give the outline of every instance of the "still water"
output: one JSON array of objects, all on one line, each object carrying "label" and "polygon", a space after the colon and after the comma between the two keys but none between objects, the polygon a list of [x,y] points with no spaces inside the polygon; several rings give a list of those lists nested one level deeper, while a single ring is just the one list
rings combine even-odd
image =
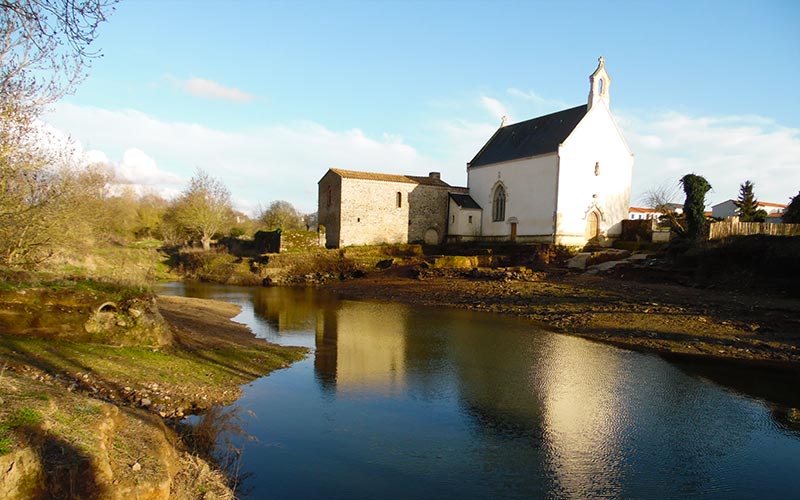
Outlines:
[{"label": "still water", "polygon": [[753,383],[761,375],[725,368],[677,366],[656,356],[636,353],[542,330],[529,322],[488,314],[381,303],[339,301],[312,289],[248,288],[170,284],[160,292],[224,300],[241,305],[244,311],[234,320],[248,324],[257,335],[279,344],[307,346],[314,351],[307,359],[249,384],[236,405],[245,417],[246,431],[258,441],[233,437],[243,447],[242,474],[246,479],[238,494],[246,498],[461,498],[797,498],[800,493],[800,433],[785,416],[789,407],[800,404],[796,377],[765,377],[763,384]]}]

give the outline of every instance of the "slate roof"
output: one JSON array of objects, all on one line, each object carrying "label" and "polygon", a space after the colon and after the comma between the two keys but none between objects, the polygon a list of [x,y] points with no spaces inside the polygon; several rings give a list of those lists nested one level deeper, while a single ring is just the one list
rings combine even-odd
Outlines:
[{"label": "slate roof", "polygon": [[467,209],[482,209],[470,196],[466,194],[462,194],[450,193],[450,197],[456,204],[462,208]]},{"label": "slate roof", "polygon": [[587,112],[587,104],[503,127],[498,130],[467,166],[472,167],[525,158],[557,151],[560,144],[564,142]]},{"label": "slate roof", "polygon": [[442,187],[452,187],[440,179],[433,178],[428,176],[413,176],[392,174],[388,174],[348,170],[331,168],[330,170],[344,178],[355,179],[379,181],[408,183],[419,184]]}]

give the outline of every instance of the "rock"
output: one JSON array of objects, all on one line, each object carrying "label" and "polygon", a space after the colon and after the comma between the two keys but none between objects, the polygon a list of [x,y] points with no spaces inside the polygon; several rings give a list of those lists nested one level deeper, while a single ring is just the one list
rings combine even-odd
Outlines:
[{"label": "rock", "polygon": [[131,470],[135,472],[136,472],[140,471],[142,467],[140,463],[138,461],[131,466]]},{"label": "rock", "polygon": [[144,398],[140,401],[140,405],[144,407],[149,407],[152,403],[152,401],[151,400],[147,398]]},{"label": "rock", "polygon": [[585,270],[591,258],[592,254],[587,252],[578,254],[567,261],[567,268],[572,269]]}]

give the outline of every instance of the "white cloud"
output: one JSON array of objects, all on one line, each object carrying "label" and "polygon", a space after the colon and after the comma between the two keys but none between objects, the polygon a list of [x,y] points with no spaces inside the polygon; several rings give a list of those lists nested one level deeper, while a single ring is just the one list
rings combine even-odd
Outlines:
[{"label": "white cloud", "polygon": [[[305,212],[316,210],[318,180],[331,167],[425,176],[429,171],[441,171],[444,180],[454,185],[466,185],[465,165],[496,130],[499,123],[488,120],[468,120],[453,116],[421,124],[427,148],[423,153],[392,131],[372,137],[358,128],[336,131],[311,121],[293,121],[234,133],[193,123],[160,120],[135,110],[112,111],[60,102],[47,118],[52,125],[67,131],[88,145],[89,153],[107,161],[132,184],[174,193],[182,188],[181,179],[188,179],[200,167],[227,184],[240,210],[251,212],[254,207],[284,198]],[[754,182],[759,200],[784,203],[800,189],[800,130],[784,127],[767,118],[754,116],[696,117],[678,113],[647,114],[618,112],[616,116],[636,157],[631,198],[635,205],[647,189],[676,181],[688,172],[704,175],[715,189],[706,197],[710,205],[737,196],[739,184],[747,180]],[[491,109],[495,118],[508,111],[505,103],[487,97],[478,103],[473,100],[469,113]]]},{"label": "white cloud", "polygon": [[161,170],[154,159],[138,148],[130,148],[123,153],[121,161],[115,162],[106,162],[111,164],[117,176],[117,181],[121,184],[126,184],[155,187],[158,186],[178,188],[185,180],[173,173]]},{"label": "white cloud", "polygon": [[280,199],[288,200],[303,212],[316,211],[318,181],[330,167],[424,175],[434,167],[435,162],[421,155],[398,136],[386,134],[374,139],[359,129],[334,131],[314,122],[298,121],[240,132],[228,132],[193,123],[163,121],[134,110],[111,111],[99,108],[78,106],[61,101],[46,118],[51,124],[71,133],[111,159],[110,163],[119,174],[133,184],[154,187],[160,190],[180,188],[179,179],[189,179],[198,167],[223,181],[231,191],[238,209],[249,212],[255,206]]},{"label": "white cloud", "polygon": [[187,92],[195,96],[210,99],[222,100],[240,102],[247,102],[253,100],[253,95],[232,87],[227,87],[215,81],[194,77],[182,83],[182,88]]},{"label": "white cloud", "polygon": [[646,190],[666,182],[677,183],[679,178],[690,172],[704,176],[714,188],[707,196],[708,204],[714,204],[737,197],[739,185],[750,179],[755,185],[755,195],[762,201],[787,203],[790,196],[795,196],[800,186],[800,130],[781,126],[767,118],[755,116],[694,117],[678,113],[666,113],[649,117],[628,115],[617,116],[636,158],[634,170],[633,201]]},{"label": "white cloud", "polygon": [[510,115],[506,108],[499,100],[486,96],[481,96],[481,103],[486,110],[495,118],[499,121],[504,117],[506,117],[508,123],[512,122]]}]

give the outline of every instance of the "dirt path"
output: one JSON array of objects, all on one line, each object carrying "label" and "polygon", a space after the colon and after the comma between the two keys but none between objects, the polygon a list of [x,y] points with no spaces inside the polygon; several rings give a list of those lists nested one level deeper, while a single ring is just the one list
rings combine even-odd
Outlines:
[{"label": "dirt path", "polygon": [[447,306],[522,316],[545,323],[553,330],[634,349],[692,357],[716,358],[795,369],[800,368],[800,300],[691,288],[678,285],[654,284],[612,278],[559,272],[518,274],[505,272],[477,276],[469,272],[438,270],[393,269],[386,272],[375,272],[364,278],[329,284],[328,288],[344,298],[382,300],[439,306]]}]

